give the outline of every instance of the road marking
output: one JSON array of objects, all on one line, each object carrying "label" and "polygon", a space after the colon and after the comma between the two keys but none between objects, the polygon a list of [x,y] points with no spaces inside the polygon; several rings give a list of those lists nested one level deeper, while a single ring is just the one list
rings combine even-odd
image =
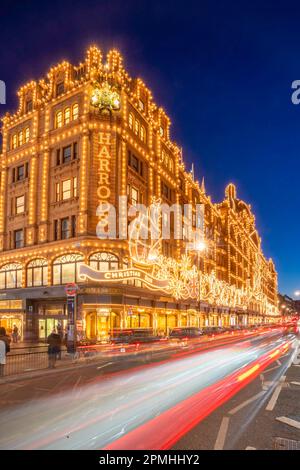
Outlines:
[{"label": "road marking", "polygon": [[266,408],[267,411],[271,411],[273,410],[275,406],[280,393],[282,388],[283,383],[286,377],[287,376],[282,376],[279,381],[279,383],[275,389],[275,390]]},{"label": "road marking", "polygon": [[229,412],[230,415],[234,415],[235,414],[243,408],[252,402],[256,400],[260,397],[265,394],[265,391],[263,390],[249,399],[243,402],[239,405],[231,410]]},{"label": "road marking", "polygon": [[114,363],[112,362],[110,362],[101,366],[97,367],[98,370],[108,366]]},{"label": "road marking", "polygon": [[222,420],[219,431],[217,437],[214,447],[214,450],[223,450],[223,449],[225,442],[226,436],[228,429],[230,417],[224,417]]},{"label": "road marking", "polygon": [[267,390],[273,385],[277,382],[274,381],[265,381],[263,384],[263,390]]},{"label": "road marking", "polygon": [[251,446],[247,446],[245,450],[258,450],[256,448]]},{"label": "road marking", "polygon": [[277,417],[276,420],[288,425],[294,427],[298,429],[300,429],[300,422],[283,416],[284,417]]},{"label": "road marking", "polygon": [[291,381],[293,382],[289,382],[294,385],[299,385],[300,387],[300,382],[295,381]]},{"label": "road marking", "polygon": [[267,369],[263,372],[267,373],[277,369],[281,367],[278,365],[276,366],[275,366],[269,369]]}]

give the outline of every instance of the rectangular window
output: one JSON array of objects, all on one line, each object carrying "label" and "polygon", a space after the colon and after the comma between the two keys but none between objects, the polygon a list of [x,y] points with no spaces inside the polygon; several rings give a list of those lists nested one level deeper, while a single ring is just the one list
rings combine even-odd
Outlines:
[{"label": "rectangular window", "polygon": [[23,235],[23,231],[22,229],[20,230],[15,230],[14,233],[14,247],[17,248],[22,248],[24,245]]},{"label": "rectangular window", "polygon": [[71,112],[70,107],[67,107],[64,111],[64,124],[69,124],[71,119]]},{"label": "rectangular window", "polygon": [[26,103],[25,108],[25,112],[27,113],[32,111],[33,109],[33,101],[31,100],[27,100]]},{"label": "rectangular window", "polygon": [[138,190],[132,187],[131,190],[131,202],[133,206],[137,205],[139,201],[138,200]]},{"label": "rectangular window", "polygon": [[58,202],[60,199],[60,184],[59,182],[55,184],[55,202]]},{"label": "rectangular window", "polygon": [[17,181],[19,181],[25,178],[25,169],[24,165],[20,165],[22,166],[17,167],[17,172],[16,170],[17,177]]},{"label": "rectangular window", "polygon": [[139,162],[137,158],[133,155],[131,155],[131,166],[137,173],[139,170]]},{"label": "rectangular window", "polygon": [[145,107],[144,103],[140,98],[139,101],[139,109],[143,111],[144,111]]},{"label": "rectangular window", "polygon": [[15,213],[18,214],[24,213],[25,211],[25,197],[23,194],[22,196],[16,197]]},{"label": "rectangular window", "polygon": [[54,220],[54,240],[58,240],[58,220]]},{"label": "rectangular window", "polygon": [[78,155],[78,146],[76,141],[73,145],[73,159],[77,159]]},{"label": "rectangular window", "polygon": [[61,128],[63,124],[63,116],[62,111],[58,111],[56,114],[55,119],[55,127],[57,128]]},{"label": "rectangular window", "polygon": [[18,145],[18,141],[17,134],[14,134],[12,138],[12,148],[15,149],[16,149]]},{"label": "rectangular window", "polygon": [[59,166],[60,164],[60,149],[57,149],[56,154],[56,165]]},{"label": "rectangular window", "polygon": [[73,180],[73,197],[77,197],[77,177],[74,177]]},{"label": "rectangular window", "polygon": [[76,216],[74,215],[72,215],[71,220],[71,236],[74,237],[76,236]]},{"label": "rectangular window", "polygon": [[66,200],[71,198],[71,180],[69,179],[62,182],[62,200]]},{"label": "rectangular window", "polygon": [[61,220],[61,239],[66,239],[70,238],[70,225],[69,218],[64,218],[62,219]]},{"label": "rectangular window", "polygon": [[59,96],[64,93],[64,82],[61,82],[57,84],[56,87],[56,96]]},{"label": "rectangular window", "polygon": [[63,163],[65,163],[71,161],[71,155],[72,157],[71,148],[71,144],[70,146],[64,147],[63,150]]},{"label": "rectangular window", "polygon": [[75,281],[76,277],[76,264],[74,263],[66,263],[61,266],[61,278],[62,284],[70,283]]},{"label": "rectangular window", "polygon": [[30,138],[30,130],[28,126],[25,130],[25,142],[28,143]]}]

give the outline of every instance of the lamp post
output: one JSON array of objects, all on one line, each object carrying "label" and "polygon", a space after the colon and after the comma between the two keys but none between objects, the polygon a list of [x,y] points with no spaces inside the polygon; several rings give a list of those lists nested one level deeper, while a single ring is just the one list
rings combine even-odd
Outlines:
[{"label": "lamp post", "polygon": [[201,253],[205,251],[206,247],[206,245],[204,241],[203,240],[196,242],[194,250],[197,252],[198,274],[199,291],[198,298],[198,303],[199,313],[201,316],[201,285],[202,287],[201,280],[202,282],[201,275]]}]

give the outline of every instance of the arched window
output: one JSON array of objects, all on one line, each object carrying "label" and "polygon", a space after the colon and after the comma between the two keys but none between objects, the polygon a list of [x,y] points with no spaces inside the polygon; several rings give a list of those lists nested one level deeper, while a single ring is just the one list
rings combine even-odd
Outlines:
[{"label": "arched window", "polygon": [[129,113],[128,121],[129,123],[129,128],[132,129],[133,129],[133,117],[132,113]]},{"label": "arched window", "polygon": [[2,266],[0,270],[0,289],[4,289],[15,288],[21,287],[22,281],[22,265],[17,263],[13,263]]},{"label": "arched window", "polygon": [[12,148],[15,149],[17,148],[18,144],[17,134],[14,134],[12,138]]},{"label": "arched window", "polygon": [[25,127],[25,142],[28,143],[29,141],[30,135],[30,131],[28,126],[26,129]]},{"label": "arched window", "polygon": [[135,126],[134,131],[137,136],[139,133],[139,129],[140,125],[139,127],[139,122],[136,118],[135,122]]},{"label": "arched window", "polygon": [[27,266],[27,287],[31,287],[46,286],[48,283],[48,265],[47,260],[43,259],[35,259],[30,262]]},{"label": "arched window", "polygon": [[68,108],[65,108],[64,113],[64,124],[69,124],[71,119],[71,112],[70,107],[66,107]]},{"label": "arched window", "polygon": [[146,142],[146,132],[144,126],[141,126],[140,131],[140,137],[143,142]]},{"label": "arched window", "polygon": [[58,128],[62,127],[63,123],[63,116],[62,111],[58,111],[56,114],[55,121],[55,127]]},{"label": "arched window", "polygon": [[23,131],[20,131],[18,135],[18,144],[19,146],[23,145]]},{"label": "arched window", "polygon": [[91,267],[99,271],[106,271],[117,270],[119,267],[119,258],[115,255],[111,253],[105,252],[99,252],[92,255],[91,256],[89,260],[89,263]]},{"label": "arched window", "polygon": [[64,284],[72,282],[76,282],[78,277],[77,273],[79,265],[83,263],[84,260],[83,255],[77,254],[68,254],[60,257],[54,260],[53,265],[53,284],[56,285]]},{"label": "arched window", "polygon": [[72,108],[72,119],[74,120],[78,119],[79,115],[79,107],[77,103],[75,103]]}]

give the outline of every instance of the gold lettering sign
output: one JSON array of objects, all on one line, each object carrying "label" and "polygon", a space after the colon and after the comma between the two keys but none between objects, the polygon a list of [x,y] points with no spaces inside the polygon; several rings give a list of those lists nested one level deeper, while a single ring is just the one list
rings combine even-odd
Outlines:
[{"label": "gold lettering sign", "polygon": [[109,179],[111,170],[111,138],[110,133],[100,132],[99,135],[98,163],[97,175],[98,183],[97,194],[99,201],[99,203],[108,202],[111,195],[110,183]]}]

